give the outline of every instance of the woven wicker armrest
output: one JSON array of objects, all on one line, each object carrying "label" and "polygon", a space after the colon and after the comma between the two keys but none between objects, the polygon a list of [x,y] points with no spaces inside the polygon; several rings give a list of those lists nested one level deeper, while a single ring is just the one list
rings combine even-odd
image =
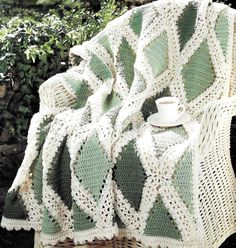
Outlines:
[{"label": "woven wicker armrest", "polygon": [[227,141],[228,145],[230,132],[230,128],[232,117],[236,115],[236,96],[231,96],[233,97],[228,97],[217,100],[210,103],[205,109],[202,119],[201,123],[201,127],[199,135],[199,149],[201,154],[207,154],[216,144],[216,140],[220,140],[218,141],[223,143],[221,143],[221,149]]},{"label": "woven wicker armrest", "polygon": [[[232,96],[213,102],[207,106],[203,115],[199,136],[197,153],[198,167],[198,194],[200,214],[205,221],[208,218],[212,220],[210,223],[203,222],[204,229],[209,239],[213,236],[212,230],[217,225],[222,230],[226,230],[227,224],[230,228],[224,233],[229,235],[233,232],[234,226],[227,221],[224,221],[223,214],[231,215],[234,208],[229,208],[235,200],[235,192],[227,198],[221,198],[220,196],[225,192],[233,192],[236,183],[231,162],[230,153],[230,130],[232,117],[236,115],[236,96]],[[217,164],[213,162],[217,160]]]},{"label": "woven wicker armrest", "polygon": [[75,103],[77,97],[74,90],[72,88],[63,76],[66,73],[62,73],[54,76],[50,78],[41,85],[39,89],[40,101],[40,112],[48,112],[53,113],[55,114],[71,108]]}]

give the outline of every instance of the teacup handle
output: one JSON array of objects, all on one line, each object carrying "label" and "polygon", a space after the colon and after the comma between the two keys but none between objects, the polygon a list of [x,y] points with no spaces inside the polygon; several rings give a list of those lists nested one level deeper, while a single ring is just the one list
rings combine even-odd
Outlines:
[{"label": "teacup handle", "polygon": [[[178,113],[180,110],[180,112],[177,117],[176,119],[178,119],[183,113],[186,109],[184,105],[182,104],[180,105],[179,105],[178,109]],[[181,111],[181,109],[182,109],[182,110]]]}]

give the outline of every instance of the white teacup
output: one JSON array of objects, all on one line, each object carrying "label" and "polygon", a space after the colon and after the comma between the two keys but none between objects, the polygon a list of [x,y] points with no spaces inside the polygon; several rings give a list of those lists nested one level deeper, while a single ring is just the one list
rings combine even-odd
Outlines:
[{"label": "white teacup", "polygon": [[182,105],[179,104],[179,99],[176,97],[164,97],[157,99],[155,102],[158,110],[159,116],[162,120],[164,122],[173,122],[177,120],[183,113],[185,110],[185,109],[184,105],[180,104]]}]

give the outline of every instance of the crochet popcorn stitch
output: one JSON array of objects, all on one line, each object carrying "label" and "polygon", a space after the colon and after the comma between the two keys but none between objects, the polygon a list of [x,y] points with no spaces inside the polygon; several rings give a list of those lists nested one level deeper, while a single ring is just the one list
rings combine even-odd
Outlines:
[{"label": "crochet popcorn stitch", "polygon": [[[236,231],[236,210],[234,206],[236,199],[236,183],[230,159],[229,148],[229,134],[231,118],[236,115],[235,80],[235,37],[234,32],[235,11],[226,5],[204,0],[160,0],[128,11],[123,15],[109,23],[106,28],[89,41],[71,49],[71,54],[81,57],[81,62],[64,73],[55,75],[40,86],[40,111],[32,118],[28,136],[28,144],[23,162],[7,195],[1,225],[9,230],[35,229],[39,242],[45,247],[52,247],[69,239],[74,245],[91,244],[97,240],[111,240],[111,247],[125,247],[118,240],[127,239],[126,247],[216,248],[231,234]],[[152,127],[146,120],[148,116],[157,111],[155,101],[159,96],[177,96],[192,119],[182,126],[167,128]]]}]

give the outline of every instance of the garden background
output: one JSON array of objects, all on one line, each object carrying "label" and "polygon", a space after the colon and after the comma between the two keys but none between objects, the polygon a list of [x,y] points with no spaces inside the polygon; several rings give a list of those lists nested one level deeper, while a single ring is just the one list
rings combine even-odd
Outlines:
[{"label": "garden background", "polygon": [[[0,219],[3,209],[5,196],[14,178],[23,158],[26,145],[26,137],[31,118],[34,113],[38,112],[39,104],[38,87],[47,79],[57,73],[65,71],[70,67],[70,61],[68,57],[69,50],[73,45],[80,44],[84,41],[89,39],[105,27],[108,22],[119,16],[132,7],[152,2],[152,0],[86,0],[81,1],[71,0],[0,0]],[[0,248],[33,248],[33,231],[13,231],[9,232],[4,229],[0,228]],[[236,140],[236,120],[232,120],[232,160],[235,168],[236,160]],[[236,234],[230,237],[220,248],[236,247]],[[224,2],[235,9],[235,3],[231,0]]]}]

